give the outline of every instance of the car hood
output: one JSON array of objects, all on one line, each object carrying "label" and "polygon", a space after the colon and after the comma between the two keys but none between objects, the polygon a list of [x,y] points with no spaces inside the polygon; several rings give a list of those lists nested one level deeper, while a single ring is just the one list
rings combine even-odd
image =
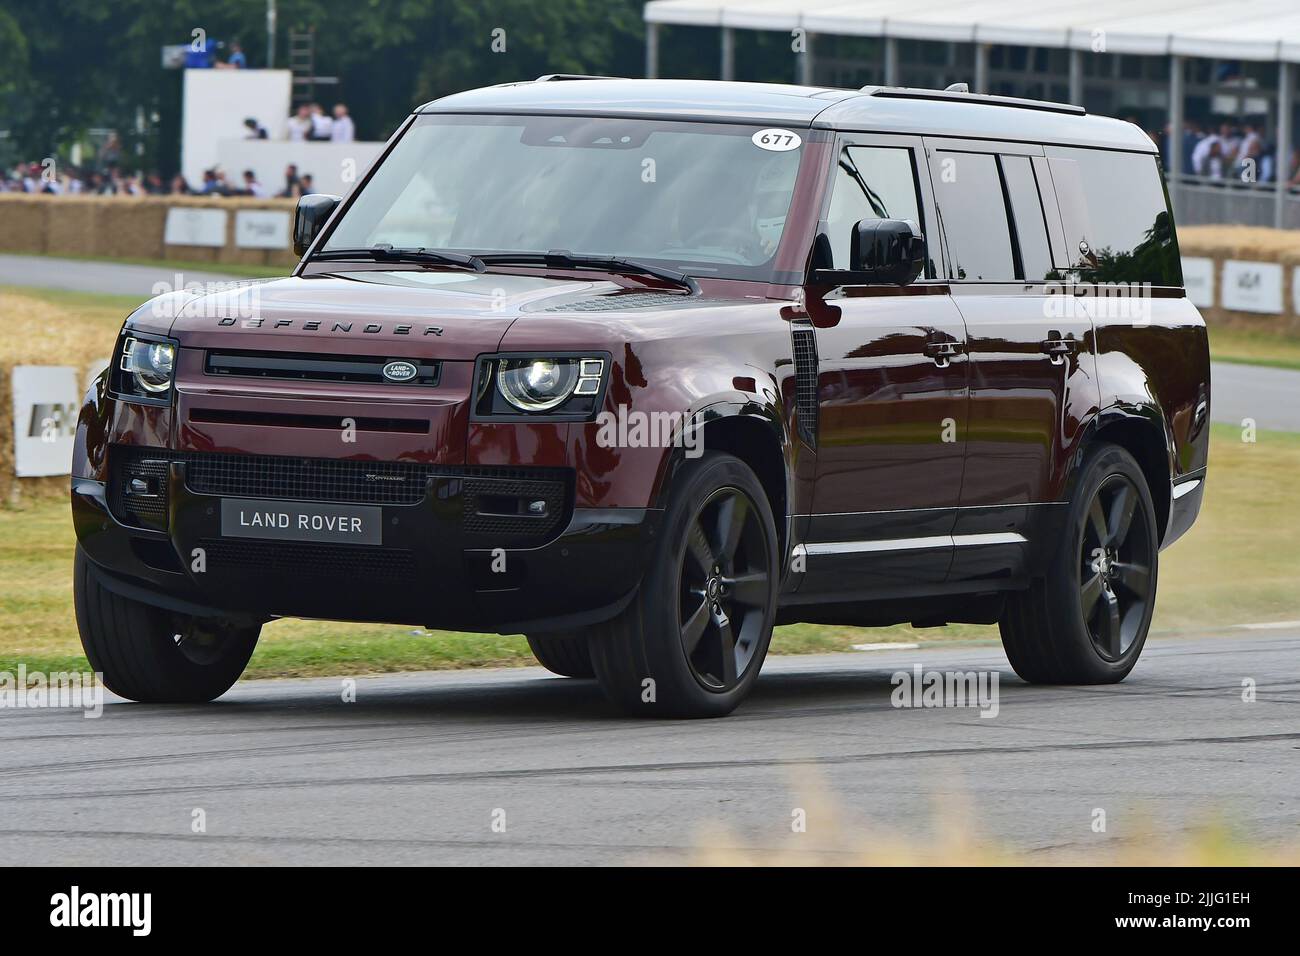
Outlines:
[{"label": "car hood", "polygon": [[[158,299],[140,311],[152,310],[152,323],[143,315],[139,327],[153,326],[176,337],[183,346],[352,353],[376,352],[396,356],[419,355],[450,360],[471,360],[479,354],[496,350],[510,325],[523,314],[566,310],[571,305],[625,290],[623,286],[607,280],[558,279],[543,276],[423,270],[368,271],[243,283],[231,288],[182,296],[178,292]],[[662,292],[666,304],[680,297]]]}]

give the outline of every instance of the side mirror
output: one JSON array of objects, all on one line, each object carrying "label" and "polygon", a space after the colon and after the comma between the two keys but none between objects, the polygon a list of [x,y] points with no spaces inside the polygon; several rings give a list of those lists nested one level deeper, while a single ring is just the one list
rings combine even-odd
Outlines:
[{"label": "side mirror", "polygon": [[308,194],[299,198],[295,212],[292,234],[293,251],[300,257],[304,255],[341,201],[341,197],[327,194]]},{"label": "side mirror", "polygon": [[904,286],[914,281],[923,270],[926,256],[925,240],[916,222],[911,220],[874,219],[860,221],[854,225],[850,248],[850,270],[862,275],[868,282]]}]

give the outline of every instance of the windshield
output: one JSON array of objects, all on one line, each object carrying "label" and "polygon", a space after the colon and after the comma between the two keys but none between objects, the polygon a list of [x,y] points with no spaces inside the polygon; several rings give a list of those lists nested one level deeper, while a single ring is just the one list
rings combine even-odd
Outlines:
[{"label": "windshield", "polygon": [[330,234],[323,251],[369,248],[384,242],[398,249],[422,248],[478,253],[569,251],[577,255],[621,256],[695,275],[770,280],[772,258],[784,228],[801,153],[799,137],[790,131],[777,152],[756,127],[583,117],[426,115],[416,119]]}]

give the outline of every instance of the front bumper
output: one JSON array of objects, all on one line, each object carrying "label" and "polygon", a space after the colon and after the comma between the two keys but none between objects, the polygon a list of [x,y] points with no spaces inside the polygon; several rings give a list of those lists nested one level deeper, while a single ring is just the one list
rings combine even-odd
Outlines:
[{"label": "front bumper", "polygon": [[[196,459],[159,449],[154,464],[165,518],[142,522],[137,514],[122,511],[119,471],[110,467],[108,482],[74,477],[71,496],[75,530],[86,556],[104,573],[104,584],[134,598],[188,613],[216,613],[263,618],[286,616],[412,624],[451,630],[511,633],[567,629],[598,622],[620,612],[637,588],[652,548],[662,512],[652,509],[571,509],[547,540],[522,547],[518,535],[496,533],[490,516],[475,516],[473,495],[482,491],[484,478],[448,473],[429,475],[417,500],[382,504],[383,544],[371,546],[222,537],[221,494],[201,493],[186,476]],[[510,492],[510,478],[492,479],[487,487]]]}]

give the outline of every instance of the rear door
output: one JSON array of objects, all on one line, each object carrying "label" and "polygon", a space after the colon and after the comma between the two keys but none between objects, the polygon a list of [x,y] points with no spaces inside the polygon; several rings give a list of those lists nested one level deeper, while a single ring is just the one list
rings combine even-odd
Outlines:
[{"label": "rear door", "polygon": [[960,508],[953,530],[954,558],[948,580],[952,584],[1004,587],[1023,581],[1030,552],[1028,542],[1044,509],[1058,508],[1070,457],[1081,435],[1083,425],[1097,409],[1098,393],[1092,322],[1061,282],[1065,240],[1042,147],[1031,145],[926,139],[926,149],[949,261],[952,296],[967,325],[970,381],[970,410]]},{"label": "rear door", "polygon": [[851,286],[809,291],[808,306],[814,327],[818,362],[817,472],[806,546],[808,572],[799,593],[869,596],[877,591],[897,596],[943,582],[951,557],[951,534],[961,487],[967,392],[964,325],[943,280],[932,193],[919,138],[855,134],[842,137],[835,176],[822,228],[834,269],[848,269],[849,240],[856,221],[874,218],[913,219],[929,237],[933,262],[916,282],[908,287]]}]

